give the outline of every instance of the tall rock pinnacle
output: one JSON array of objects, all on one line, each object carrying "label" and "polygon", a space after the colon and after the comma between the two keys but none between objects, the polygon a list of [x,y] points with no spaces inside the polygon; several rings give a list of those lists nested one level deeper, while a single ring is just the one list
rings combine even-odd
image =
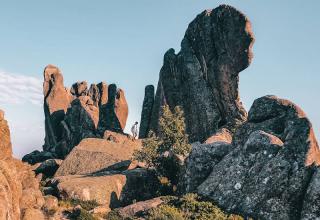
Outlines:
[{"label": "tall rock pinnacle", "polygon": [[180,105],[184,111],[185,115],[187,132],[191,141],[203,141],[222,127],[232,130],[237,126],[246,120],[247,114],[240,101],[238,88],[239,72],[248,67],[253,57],[252,50],[254,39],[250,22],[246,16],[231,6],[222,5],[212,10],[207,10],[198,15],[189,25],[181,44],[181,51],[176,55],[174,49],[170,49],[165,53],[163,66],[160,71],[160,75],[153,108],[149,129],[157,131],[159,115],[162,105],[167,104],[173,109],[175,106]]}]

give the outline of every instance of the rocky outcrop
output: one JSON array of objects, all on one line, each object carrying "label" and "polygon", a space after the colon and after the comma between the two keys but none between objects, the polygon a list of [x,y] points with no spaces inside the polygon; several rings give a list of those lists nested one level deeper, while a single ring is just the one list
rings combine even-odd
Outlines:
[{"label": "rocky outcrop", "polygon": [[[134,151],[140,149],[142,144],[140,140],[133,140],[125,135],[123,135],[111,132],[106,132],[105,139],[95,139],[93,138],[83,139],[78,146],[76,146],[62,163],[54,176],[62,176],[80,174],[88,174],[101,171],[106,170],[111,166],[122,161],[126,161],[130,160],[132,156]],[[131,165],[129,163],[127,166]]]},{"label": "rocky outcrop", "polygon": [[5,220],[9,219],[16,220],[22,219],[26,220],[36,212],[39,220],[44,219],[44,216],[41,209],[44,204],[44,200],[39,189],[39,183],[36,178],[35,178],[30,166],[22,163],[21,161],[17,160],[12,157],[12,150],[10,138],[10,132],[6,121],[4,118],[4,114],[0,109],[0,219]]},{"label": "rocky outcrop", "polygon": [[145,87],[145,92],[142,109],[141,116],[140,126],[139,131],[139,138],[145,138],[149,135],[148,134],[150,123],[152,112],[154,101],[154,87],[153,85],[149,85]]},{"label": "rocky outcrop", "polygon": [[33,164],[52,158],[59,158],[63,159],[74,147],[79,144],[82,139],[87,138],[101,138],[106,130],[111,130],[123,133],[128,115],[128,107],[123,90],[119,89],[112,83],[109,87],[106,83],[92,84],[89,89],[86,81],[74,83],[70,89],[64,87],[63,76],[60,70],[56,67],[52,65],[48,65],[44,71],[44,82],[43,86],[44,98],[45,128],[45,142],[43,146],[43,152],[36,151],[24,156],[23,161]]},{"label": "rocky outcrop", "polygon": [[[319,165],[320,158],[319,147],[313,133],[312,126],[301,109],[289,101],[272,96],[266,96],[255,100],[248,114],[248,121],[238,128],[231,144],[220,142],[215,142],[209,145],[195,146],[187,161],[187,170],[196,176],[186,174],[187,191],[195,191],[204,197],[213,201],[228,212],[233,212],[259,219],[300,219],[301,214],[306,219],[320,218],[316,205],[319,194],[316,188],[320,178],[313,167]],[[206,178],[204,173],[212,173]],[[195,184],[201,184],[196,188]],[[204,174],[199,176],[199,172]]]},{"label": "rocky outcrop", "polygon": [[[224,127],[232,130],[246,120],[247,114],[240,101],[238,89],[239,72],[248,67],[252,58],[252,47],[254,40],[250,22],[245,15],[230,6],[222,5],[212,10],[207,10],[198,15],[189,25],[181,44],[181,51],[176,55],[174,49],[170,49],[165,53],[164,58],[163,65],[161,69],[151,117],[148,130],[152,130],[157,132],[159,115],[161,111],[161,106],[168,104],[172,109],[176,106],[181,106],[184,111],[187,132],[191,142],[198,141],[203,142],[220,128]],[[142,115],[143,122],[147,121],[147,115]],[[143,130],[143,134],[148,133]]]}]

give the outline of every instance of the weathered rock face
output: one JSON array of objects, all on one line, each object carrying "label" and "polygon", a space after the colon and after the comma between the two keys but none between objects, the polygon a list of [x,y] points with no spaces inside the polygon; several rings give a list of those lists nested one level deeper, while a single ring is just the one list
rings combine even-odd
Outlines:
[{"label": "weathered rock face", "polygon": [[119,214],[120,214],[122,218],[132,218],[136,215],[140,213],[145,212],[153,208],[155,208],[165,202],[159,197],[157,197],[149,200],[148,200],[135,203],[119,209]]},{"label": "weathered rock face", "polygon": [[25,156],[23,160],[32,164],[43,161],[41,158],[50,159],[46,156],[47,152],[53,156],[49,158],[64,158],[82,139],[87,138],[102,137],[105,130],[110,130],[122,133],[125,127],[128,114],[128,107],[123,90],[119,89],[113,84],[108,87],[107,83],[102,82],[98,84],[92,84],[88,90],[88,83],[84,81],[73,84],[70,90],[64,87],[63,78],[60,70],[56,67],[52,65],[48,65],[44,71],[44,85],[43,83],[44,99],[45,127],[45,143],[43,147],[44,152],[34,152]]},{"label": "weathered rock face", "polygon": [[178,187],[180,192],[184,193],[185,192],[195,192],[198,186],[206,180],[211,173],[214,166],[220,162],[224,156],[228,154],[233,148],[232,144],[227,142],[217,142],[209,144],[204,144],[196,143],[192,145],[192,150],[190,154],[186,160],[184,171],[182,173]]},{"label": "weathered rock face", "polygon": [[[223,157],[218,159],[218,163],[213,162],[210,167],[211,173],[196,190],[200,195],[212,200],[227,211],[234,212],[260,219],[300,219],[301,214],[307,219],[316,219],[311,217],[320,217],[318,210],[315,206],[320,193],[314,189],[319,181],[319,176],[314,171],[313,165],[319,165],[320,156],[318,144],[314,137],[311,124],[301,109],[289,101],[272,96],[266,96],[255,100],[249,112],[248,119],[236,132],[234,136],[230,153]],[[204,153],[188,170],[196,170],[200,167],[206,167],[209,159],[201,160],[207,153]],[[215,155],[213,150],[207,155]],[[196,154],[191,152],[191,160]],[[217,141],[214,145],[221,146]],[[202,151],[206,150],[199,147]]]},{"label": "weathered rock face", "polygon": [[211,11],[207,10],[198,15],[195,20],[190,23],[181,44],[181,50],[177,55],[173,49],[168,50],[164,56],[164,62],[161,70],[150,123],[149,129],[157,131],[159,114],[160,114],[162,105],[167,104],[173,109],[177,105],[182,106],[185,114],[187,132],[191,141],[204,141],[221,127],[225,127],[232,130],[246,120],[247,114],[239,99],[238,84],[239,77],[238,74],[250,64],[252,57],[252,47],[254,39],[251,30],[251,25],[248,19],[240,12],[230,6],[222,5]]},{"label": "weathered rock face", "polygon": [[41,208],[44,204],[44,200],[39,189],[39,183],[34,176],[30,166],[22,163],[22,162],[12,158],[12,151],[10,137],[10,132],[6,121],[4,118],[4,114],[0,109],[0,220],[13,219],[11,220],[29,219],[30,213],[37,213],[42,216]]},{"label": "weathered rock face", "polygon": [[154,101],[154,86],[152,85],[148,85],[145,89],[145,94],[143,102],[141,117],[139,132],[139,138],[146,138],[148,134],[150,123]]}]

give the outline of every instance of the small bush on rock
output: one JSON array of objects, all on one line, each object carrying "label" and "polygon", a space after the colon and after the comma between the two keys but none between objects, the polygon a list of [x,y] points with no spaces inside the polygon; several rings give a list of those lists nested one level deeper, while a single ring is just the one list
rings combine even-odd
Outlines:
[{"label": "small bush on rock", "polygon": [[173,188],[178,182],[178,178],[181,167],[181,159],[188,155],[191,150],[191,145],[189,144],[188,137],[185,132],[185,124],[184,119],[183,112],[179,106],[175,107],[173,113],[170,109],[168,105],[164,105],[162,109],[162,114],[159,120],[159,126],[158,135],[156,135],[151,131],[148,138],[143,141],[143,146],[141,150],[135,152],[134,157],[137,161],[145,162],[148,167],[154,167],[158,173],[159,177],[167,177]]}]

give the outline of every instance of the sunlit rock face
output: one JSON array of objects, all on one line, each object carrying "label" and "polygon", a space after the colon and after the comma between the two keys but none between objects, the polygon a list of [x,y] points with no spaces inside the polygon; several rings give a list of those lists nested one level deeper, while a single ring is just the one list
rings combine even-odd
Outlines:
[{"label": "sunlit rock face", "polygon": [[0,110],[0,220],[5,220],[12,219],[10,220],[30,219],[26,217],[31,213],[37,213],[38,219],[44,219],[44,215],[41,210],[41,209],[44,204],[44,199],[39,189],[39,183],[36,179],[32,170],[31,167],[12,157],[12,149],[10,137],[10,131],[4,116],[4,112]]},{"label": "sunlit rock face", "polygon": [[150,122],[148,129],[156,132],[158,128],[158,121],[162,106],[167,103],[172,109],[178,105],[184,110],[186,122],[187,132],[191,141],[204,141],[219,129],[223,127],[232,130],[246,120],[247,114],[240,101],[238,89],[239,73],[243,70],[248,67],[252,59],[252,48],[254,40],[250,22],[246,16],[231,6],[222,5],[212,10],[207,10],[198,15],[189,25],[181,44],[181,48],[180,52],[176,54],[174,50],[170,49],[165,53],[164,58],[163,65],[161,69]]},{"label": "sunlit rock face", "polygon": [[44,70],[44,81],[43,85],[44,99],[45,129],[45,142],[43,146],[43,152],[35,151],[25,156],[23,160],[33,164],[51,158],[64,158],[82,139],[87,138],[102,137],[105,130],[115,131],[122,133],[125,127],[128,115],[128,107],[123,89],[118,89],[114,84],[108,85],[103,82],[96,84],[91,84],[89,88],[87,82],[83,81],[74,83],[70,89],[64,86],[63,76],[58,67],[50,64]]}]

